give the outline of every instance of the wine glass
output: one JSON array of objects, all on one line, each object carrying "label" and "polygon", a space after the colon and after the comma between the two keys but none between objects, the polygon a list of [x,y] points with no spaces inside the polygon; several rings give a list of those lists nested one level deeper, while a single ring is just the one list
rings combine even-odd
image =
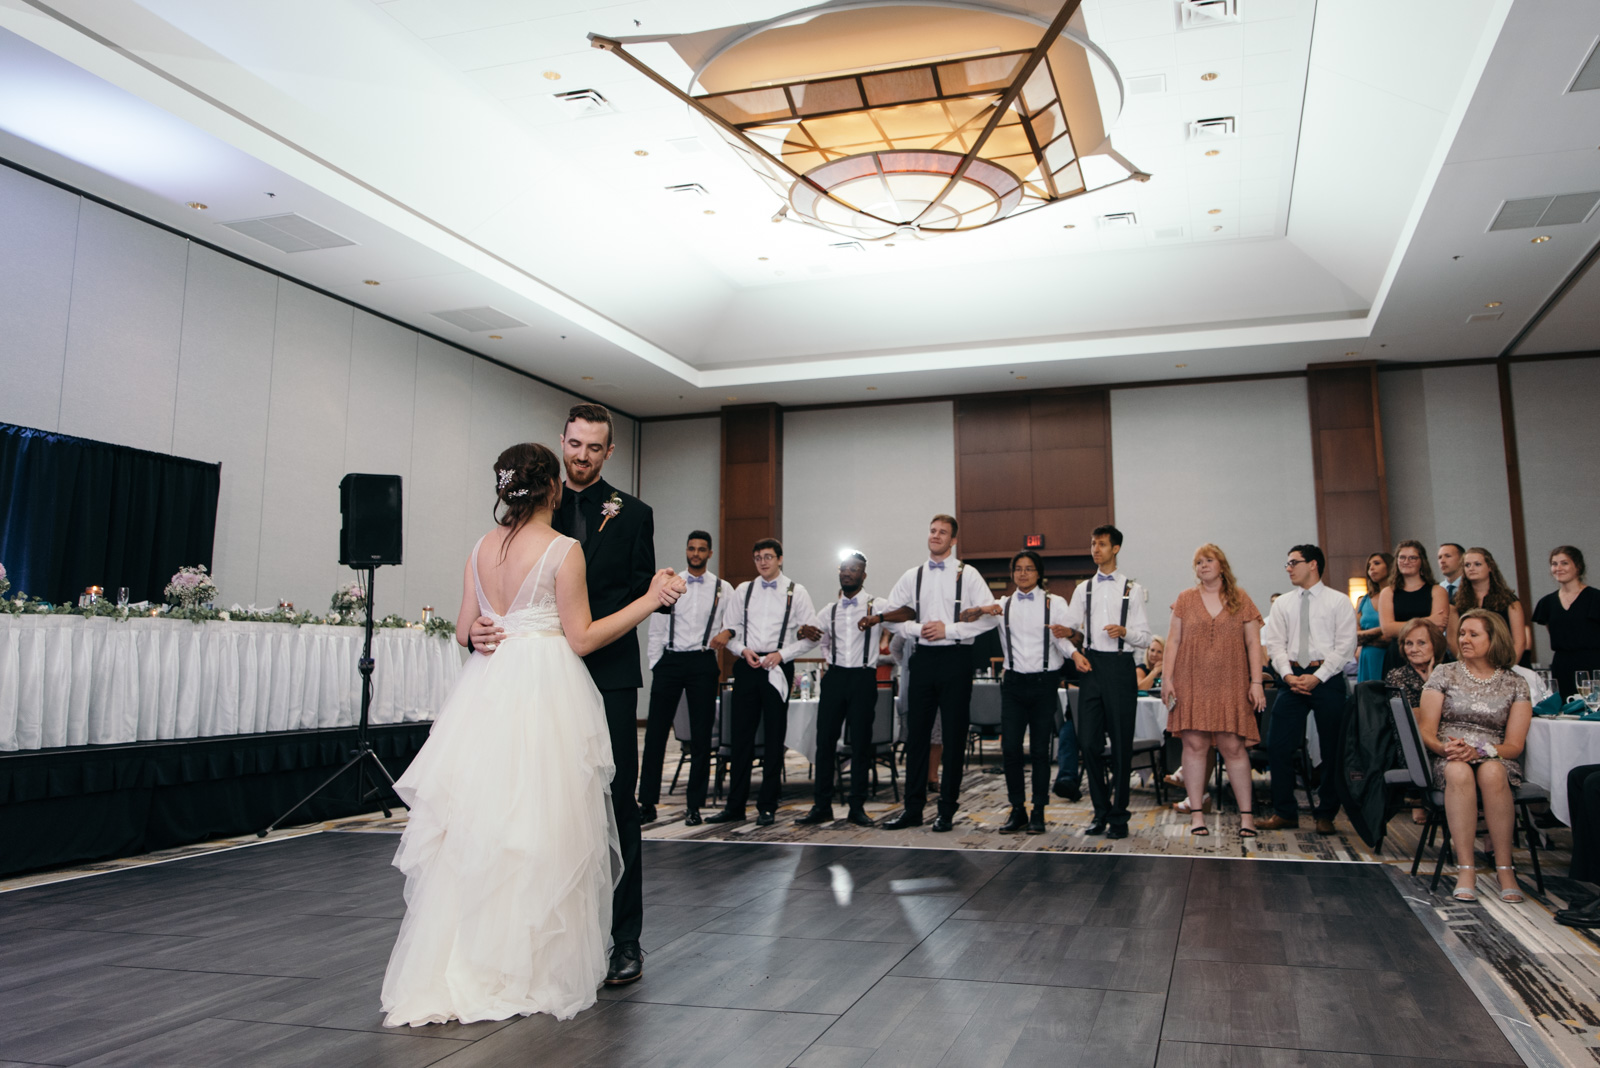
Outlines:
[{"label": "wine glass", "polygon": [[122,609],[126,609],[129,604],[129,588],[125,587],[119,587],[117,595],[117,606]]},{"label": "wine glass", "polygon": [[1590,673],[1586,671],[1577,671],[1575,674],[1575,688],[1579,695],[1586,695],[1591,692],[1592,682]]},{"label": "wine glass", "polygon": [[1591,687],[1583,695],[1584,703],[1590,714],[1600,710],[1600,690],[1596,690],[1591,683]]}]

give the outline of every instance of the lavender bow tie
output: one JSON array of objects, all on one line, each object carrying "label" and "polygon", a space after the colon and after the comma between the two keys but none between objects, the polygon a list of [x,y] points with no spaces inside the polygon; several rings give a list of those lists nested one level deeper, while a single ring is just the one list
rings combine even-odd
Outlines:
[{"label": "lavender bow tie", "polygon": [[1031,592],[1019,592],[1015,595],[1017,599],[1030,601],[1034,600],[1034,593],[1030,591]]},{"label": "lavender bow tie", "polygon": [[1107,582],[1114,581],[1114,576],[1102,573],[1096,574],[1096,582]]},{"label": "lavender bow tie", "polygon": [[767,581],[769,580],[761,580],[761,585],[763,589],[775,589],[777,585],[777,580]]},{"label": "lavender bow tie", "polygon": [[840,604],[845,607],[853,607],[857,606],[858,602],[857,598],[851,597],[852,598],[841,599]]},{"label": "lavender bow tie", "polygon": [[929,570],[941,570],[945,569],[945,561],[929,561],[928,566]]},{"label": "lavender bow tie", "polygon": [[699,584],[703,584],[705,580],[705,575],[697,576],[691,574],[686,576],[687,583]]}]

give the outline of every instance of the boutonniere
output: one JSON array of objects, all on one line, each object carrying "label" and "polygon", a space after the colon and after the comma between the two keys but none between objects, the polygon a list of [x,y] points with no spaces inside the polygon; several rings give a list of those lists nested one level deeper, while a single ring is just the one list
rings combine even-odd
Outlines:
[{"label": "boutonniere", "polygon": [[603,518],[598,530],[603,531],[606,524],[612,518],[620,514],[623,504],[619,494],[614,492],[602,506],[601,511]]}]

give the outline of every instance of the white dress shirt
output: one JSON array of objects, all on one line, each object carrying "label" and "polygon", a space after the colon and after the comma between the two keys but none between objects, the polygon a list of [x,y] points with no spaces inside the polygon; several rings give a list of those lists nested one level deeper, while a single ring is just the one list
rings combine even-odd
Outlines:
[{"label": "white dress shirt", "polygon": [[1064,623],[1068,612],[1066,599],[1037,587],[1025,594],[1018,591],[1000,599],[1002,613],[998,618],[1002,649],[1006,656],[1006,669],[1021,674],[1031,674],[1057,671],[1075,649],[1072,643],[1049,634],[1045,624],[1045,604],[1048,599],[1050,609],[1049,618],[1052,625]]},{"label": "white dress shirt", "polygon": [[831,666],[848,667],[877,667],[881,633],[885,626],[881,622],[862,633],[857,624],[866,614],[880,614],[889,607],[884,601],[861,590],[848,599],[842,595],[816,613],[809,623],[823,632],[819,644],[824,657]]},{"label": "white dress shirt", "polygon": [[[1128,652],[1147,649],[1152,638],[1147,618],[1144,588],[1118,570],[1107,575],[1098,571],[1075,587],[1064,624],[1083,635],[1086,648],[1096,652]],[[1104,628],[1109,625],[1125,625],[1127,633],[1121,641],[1107,634]],[[1129,586],[1126,624],[1122,622],[1124,587]],[[1085,621],[1085,603],[1090,605],[1093,618]],[[1092,587],[1093,597],[1088,596]]]},{"label": "white dress shirt", "polygon": [[[734,632],[726,648],[736,656],[742,656],[747,647],[760,655],[779,650],[783,661],[789,662],[815,648],[816,643],[800,640],[796,633],[799,627],[817,615],[806,589],[781,573],[771,582],[758,578],[737,586],[725,612],[725,628]],[[747,592],[749,596],[749,619],[745,612]],[[782,626],[787,606],[788,626]],[[792,584],[792,604],[788,592]]]},{"label": "white dress shirt", "polygon": [[668,612],[653,613],[650,617],[648,636],[648,661],[653,667],[669,647],[672,652],[696,652],[708,648],[705,637],[720,633],[724,628],[728,604],[734,595],[734,586],[708,571],[702,576],[684,575],[688,587]]},{"label": "white dress shirt", "polygon": [[[959,581],[960,610],[994,604],[993,594],[981,573],[952,556],[943,561],[929,561],[907,571],[895,585],[889,596],[886,608],[912,607],[918,610],[918,618],[892,626],[907,640],[921,645],[938,646],[971,645],[975,637],[997,626],[997,617],[983,616],[971,623],[959,623],[956,608]],[[945,623],[945,638],[937,642],[921,638],[922,624],[937,621]],[[917,581],[919,573],[922,577],[919,603]]]},{"label": "white dress shirt", "polygon": [[1319,680],[1325,682],[1343,672],[1345,665],[1356,656],[1358,623],[1355,611],[1348,597],[1319,582],[1310,588],[1283,594],[1273,603],[1261,636],[1273,668],[1285,678],[1292,674],[1291,662],[1296,660],[1300,642],[1300,617],[1302,600],[1310,599],[1309,662],[1322,661],[1314,673]]}]

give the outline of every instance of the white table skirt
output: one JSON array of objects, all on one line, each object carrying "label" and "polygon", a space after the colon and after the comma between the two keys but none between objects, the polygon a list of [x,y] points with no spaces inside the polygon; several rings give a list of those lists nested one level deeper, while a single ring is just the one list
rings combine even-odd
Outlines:
[{"label": "white table skirt", "polygon": [[1571,825],[1569,800],[1567,796],[1567,775],[1573,768],[1588,764],[1600,764],[1600,722],[1544,717],[1535,717],[1530,725],[1523,764],[1524,780],[1545,787],[1551,795],[1550,809],[1562,822]]},{"label": "white table skirt", "polygon": [[[232,735],[353,725],[359,716],[362,627],[187,621],[144,617],[121,621],[73,616],[0,616],[0,751]],[[382,724],[431,720],[460,673],[464,653],[455,643],[410,629],[375,630],[373,652],[376,664],[370,722]]]},{"label": "white table skirt", "polygon": [[[1143,696],[1138,698],[1134,736],[1136,740],[1158,740],[1164,737],[1168,716],[1168,709],[1160,698]],[[1308,715],[1306,728],[1308,751],[1313,763],[1321,763],[1320,745],[1314,716]],[[1077,705],[1079,690],[1074,686],[1062,691],[1060,700],[1064,714]]]}]

